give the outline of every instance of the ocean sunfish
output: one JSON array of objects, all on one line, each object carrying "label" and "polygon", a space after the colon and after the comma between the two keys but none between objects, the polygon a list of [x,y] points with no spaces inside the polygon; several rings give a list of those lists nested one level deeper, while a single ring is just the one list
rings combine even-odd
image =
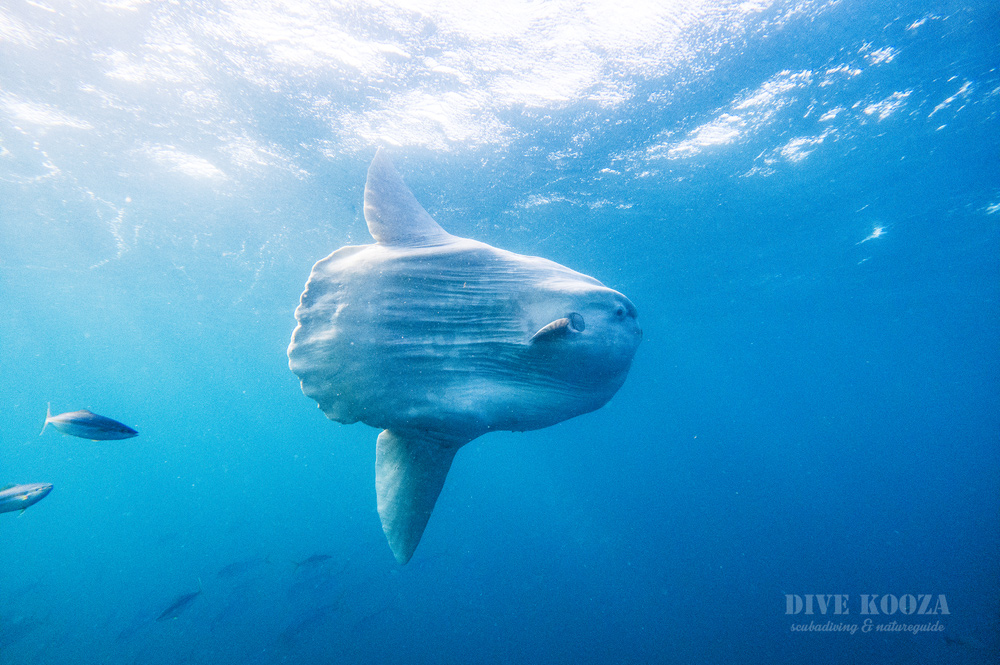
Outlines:
[{"label": "ocean sunfish", "polygon": [[524,431],[547,427],[602,407],[622,386],[642,336],[635,306],[622,294],[589,277],[547,259],[522,255],[449,234],[422,208],[381,148],[369,168],[364,196],[364,216],[375,244],[343,247],[315,264],[295,313],[297,323],[288,349],[289,367],[299,376],[304,394],[315,400],[328,418],[346,424],[360,422],[382,429],[376,444],[377,507],[388,542],[398,562],[405,565],[418,544],[458,449],[477,437],[495,430]]}]

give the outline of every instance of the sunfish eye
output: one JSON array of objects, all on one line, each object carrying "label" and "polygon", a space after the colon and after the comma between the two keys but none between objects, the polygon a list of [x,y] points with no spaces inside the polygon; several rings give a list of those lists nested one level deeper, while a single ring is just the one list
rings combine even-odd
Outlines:
[{"label": "sunfish eye", "polygon": [[583,317],[579,313],[572,312],[566,316],[569,320],[571,329],[575,332],[581,332],[585,330],[585,322]]},{"label": "sunfish eye", "polygon": [[619,305],[615,311],[615,315],[620,318],[624,316],[625,312],[624,307],[623,307]]}]

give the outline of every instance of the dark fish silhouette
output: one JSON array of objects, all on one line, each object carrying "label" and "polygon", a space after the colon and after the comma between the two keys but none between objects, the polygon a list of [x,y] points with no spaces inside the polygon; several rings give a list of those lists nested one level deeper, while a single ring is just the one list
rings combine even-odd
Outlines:
[{"label": "dark fish silhouette", "polygon": [[330,624],[336,617],[336,603],[331,603],[316,608],[289,624],[281,633],[279,637],[280,642],[287,646],[293,646],[300,640],[319,633],[322,629]]},{"label": "dark fish silhouette", "polygon": [[73,412],[69,412],[53,416],[49,405],[41,434],[50,423],[62,433],[78,437],[97,441],[102,440],[116,440],[130,438],[138,435],[138,431],[118,421],[93,413],[86,409]]},{"label": "dark fish silhouette", "polygon": [[317,565],[331,559],[332,555],[320,554],[315,554],[302,561],[298,562],[292,562],[296,570],[303,566],[309,567]]},{"label": "dark fish silhouette", "polygon": [[20,485],[10,485],[0,490],[0,513],[11,512],[19,510],[23,512],[26,508],[36,503],[49,494],[54,485],[47,483],[32,483]]},{"label": "dark fish silhouette", "polygon": [[193,601],[194,599],[202,593],[201,582],[199,578],[199,591],[187,593],[180,596],[166,609],[162,612],[156,620],[161,621],[177,618]]}]

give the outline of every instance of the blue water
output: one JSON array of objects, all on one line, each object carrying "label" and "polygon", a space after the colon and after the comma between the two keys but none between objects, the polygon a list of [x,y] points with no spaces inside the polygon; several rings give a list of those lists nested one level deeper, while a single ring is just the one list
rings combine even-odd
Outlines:
[{"label": "blue water", "polygon": [[[840,2],[678,3],[666,9],[621,3],[402,3],[72,3],[12,1],[0,13],[0,483],[52,482],[56,489],[24,514],[0,513],[0,663],[876,663],[992,663],[1000,661],[1000,441],[1000,17],[993,2]],[[381,144],[427,210],[451,233],[567,264],[630,296],[645,336],[625,386],[605,408],[542,431],[485,435],[460,451],[414,559],[400,568],[388,548],[374,507],[374,428],[329,422],[301,392],[285,356],[299,296],[312,264],[340,246],[370,242],[361,208],[366,165]],[[88,408],[139,429],[134,440],[93,442],[40,431],[48,401],[57,412]],[[945,596],[949,614],[862,615],[864,594]],[[787,614],[788,596],[847,594],[848,615]],[[864,618],[879,624],[940,624],[937,631],[861,631]],[[178,596],[202,589],[174,619],[154,621]],[[859,624],[856,633],[793,630],[810,623]],[[330,559],[294,566],[316,553]]]}]

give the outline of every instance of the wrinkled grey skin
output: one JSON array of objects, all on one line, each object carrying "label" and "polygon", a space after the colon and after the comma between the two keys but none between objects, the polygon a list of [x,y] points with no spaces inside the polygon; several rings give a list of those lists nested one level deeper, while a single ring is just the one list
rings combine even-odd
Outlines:
[{"label": "wrinkled grey skin", "polygon": [[546,427],[603,406],[623,384],[641,337],[636,308],[626,297],[590,277],[543,258],[520,255],[447,233],[418,204],[381,150],[370,167],[365,193],[365,217],[376,244],[343,247],[315,265],[295,314],[298,321],[288,352],[290,368],[300,377],[303,393],[314,399],[329,418],[344,423],[362,422],[381,429],[376,452],[376,487],[383,526],[397,560],[408,561],[422,534],[457,448],[492,430],[526,431]]}]

